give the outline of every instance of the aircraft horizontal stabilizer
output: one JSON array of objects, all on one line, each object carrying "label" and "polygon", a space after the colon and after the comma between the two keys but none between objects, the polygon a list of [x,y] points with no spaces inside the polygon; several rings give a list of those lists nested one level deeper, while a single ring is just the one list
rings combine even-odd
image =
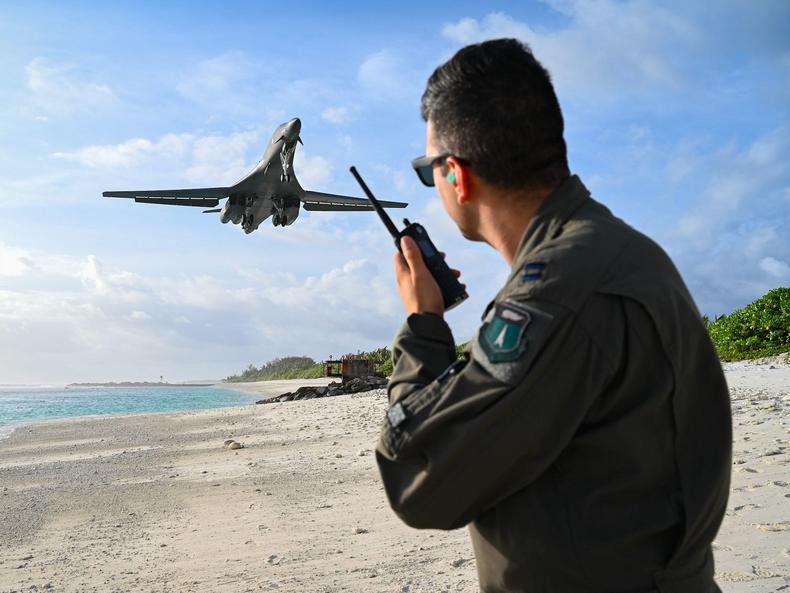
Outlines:
[{"label": "aircraft horizontal stabilizer", "polygon": [[[371,210],[370,202],[366,199],[312,191],[306,191],[303,199],[305,210],[342,210],[346,211],[355,210]],[[403,208],[407,206],[407,203],[380,200],[381,205],[386,208]],[[324,207],[318,208],[312,206],[351,206],[351,208],[334,208]]]}]

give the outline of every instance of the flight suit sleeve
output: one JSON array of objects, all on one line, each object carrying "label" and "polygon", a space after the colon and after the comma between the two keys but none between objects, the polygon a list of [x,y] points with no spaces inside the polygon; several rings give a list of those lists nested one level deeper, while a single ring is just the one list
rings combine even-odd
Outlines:
[{"label": "flight suit sleeve", "polygon": [[409,316],[393,342],[393,372],[388,387],[391,404],[421,385],[426,385],[435,379],[457,359],[454,341],[450,328],[441,316],[433,313],[416,313]]},{"label": "flight suit sleeve", "polygon": [[441,318],[409,320],[393,346],[395,365],[390,388],[390,404],[377,447],[377,461],[390,505],[405,523],[418,528],[452,529],[464,526],[488,509],[536,480],[556,459],[577,430],[591,404],[613,375],[610,361],[571,313],[554,304],[507,299],[490,310],[472,346],[469,360],[453,363],[455,356],[449,329]]}]

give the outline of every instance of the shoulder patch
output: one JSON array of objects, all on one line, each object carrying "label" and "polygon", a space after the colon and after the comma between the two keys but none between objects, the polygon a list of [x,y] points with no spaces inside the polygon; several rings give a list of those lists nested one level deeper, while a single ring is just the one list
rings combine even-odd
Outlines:
[{"label": "shoulder patch", "polygon": [[504,301],[495,305],[493,317],[484,323],[479,332],[479,341],[489,361],[493,363],[508,362],[520,358],[527,346],[525,338],[525,332],[532,319],[529,311],[510,302]]},{"label": "shoulder patch", "polygon": [[475,340],[473,340],[471,349],[472,359],[479,364],[492,376],[506,384],[515,384],[523,377],[540,351],[549,336],[553,319],[552,315],[525,302],[512,299],[506,299],[496,304],[487,314]]}]

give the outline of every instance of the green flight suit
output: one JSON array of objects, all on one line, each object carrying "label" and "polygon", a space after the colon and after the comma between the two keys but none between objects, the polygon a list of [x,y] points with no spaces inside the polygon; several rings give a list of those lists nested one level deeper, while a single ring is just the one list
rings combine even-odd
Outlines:
[{"label": "green flight suit", "polygon": [[719,591],[713,579],[711,545],[727,506],[731,460],[731,421],[728,390],[718,358],[688,290],[667,255],[654,242],[625,224],[592,198],[580,180],[573,175],[544,201],[522,237],[507,283],[487,309],[479,332],[468,348],[467,360],[458,362],[451,330],[438,314],[412,314],[393,344],[394,371],[389,386],[390,405],[377,449],[377,461],[390,504],[405,523],[418,528],[454,529],[469,524],[482,591],[544,593],[711,593]]}]

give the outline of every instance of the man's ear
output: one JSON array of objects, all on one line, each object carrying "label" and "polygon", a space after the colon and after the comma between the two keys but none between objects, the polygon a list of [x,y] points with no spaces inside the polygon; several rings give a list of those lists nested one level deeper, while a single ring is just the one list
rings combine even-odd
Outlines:
[{"label": "man's ear", "polygon": [[447,158],[446,163],[448,171],[446,177],[446,181],[454,187],[457,203],[463,205],[469,202],[472,197],[474,189],[474,183],[473,174],[469,166],[461,163],[452,156]]}]

